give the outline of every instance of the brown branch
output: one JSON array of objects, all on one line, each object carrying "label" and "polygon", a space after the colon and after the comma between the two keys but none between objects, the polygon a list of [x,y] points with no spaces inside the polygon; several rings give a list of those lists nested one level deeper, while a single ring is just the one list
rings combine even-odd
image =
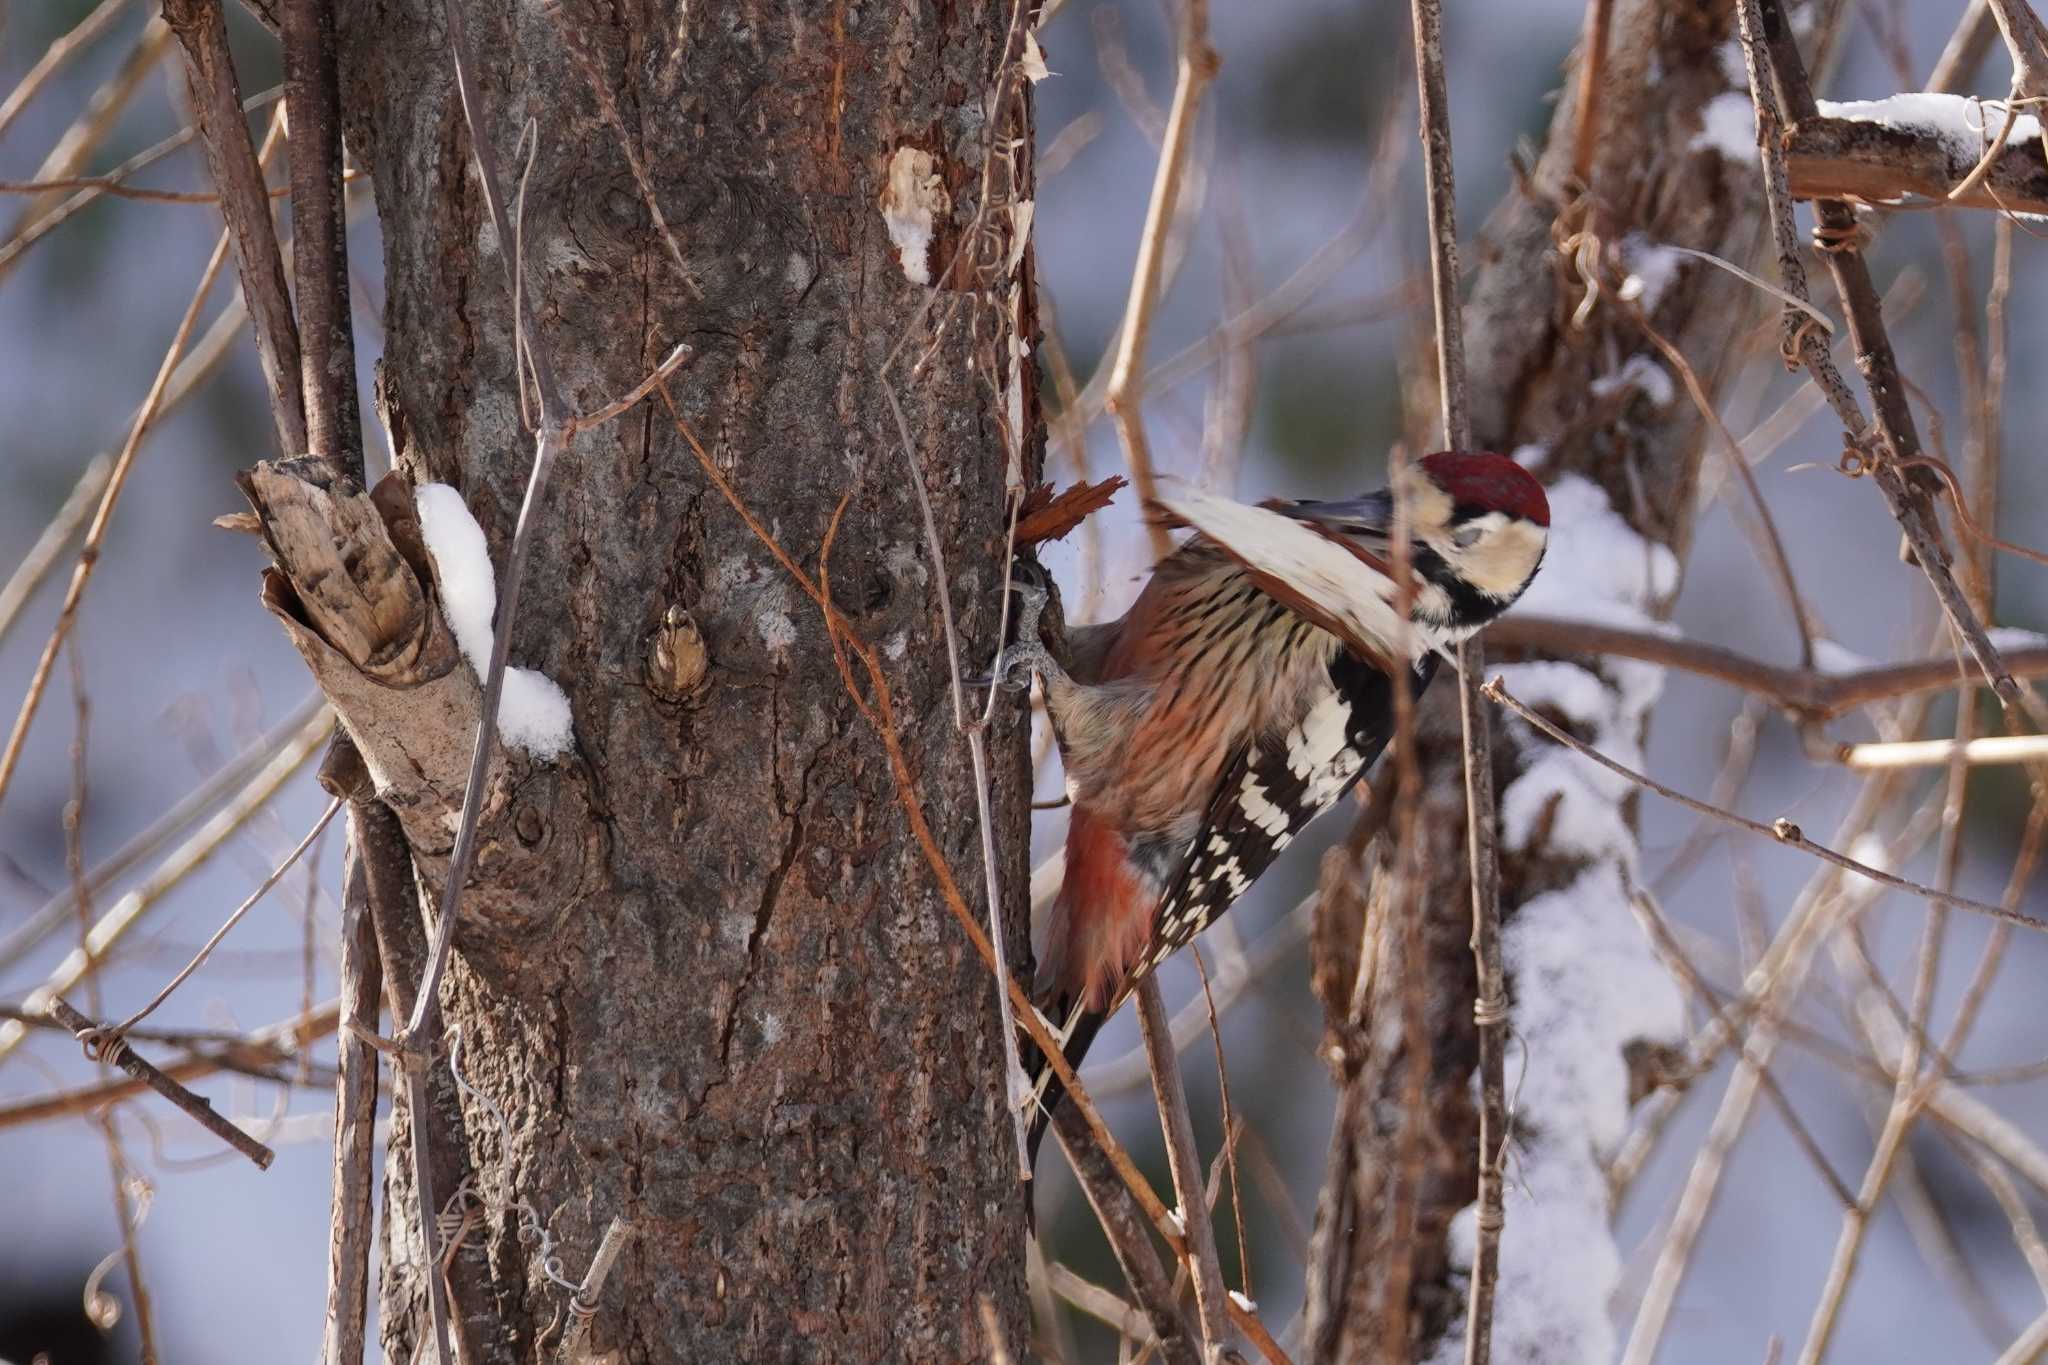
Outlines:
[{"label": "brown branch", "polygon": [[1927,90],[1938,93],[1955,93],[1967,85],[1986,57],[1998,31],[1987,0],[1970,0],[1968,7],[1952,33],[1928,80]]},{"label": "brown branch", "polygon": [[1574,117],[1573,175],[1581,186],[1590,189],[1599,132],[1600,97],[1612,19],[1613,0],[1588,0],[1582,41],[1583,47],[1582,63]]},{"label": "brown branch", "polygon": [[[1569,656],[1602,654],[1637,659],[1695,673],[1755,694],[1798,716],[1824,721],[1858,707],[1921,692],[1952,689],[1957,681],[1953,658],[1880,665],[1843,673],[1828,673],[1769,664],[1723,647],[1684,638],[1555,617],[1513,613],[1488,628],[1487,638],[1491,644]],[[2014,677],[2048,677],[2048,645],[2014,650],[2005,660]]]},{"label": "brown branch", "polygon": [[1172,1365],[1201,1365],[1194,1338],[1176,1308],[1173,1293],[1148,1238],[1146,1226],[1125,1185],[1118,1178],[1112,1162],[1078,1108],[1068,1103],[1052,1110],[1051,1124],[1112,1248],[1139,1307],[1149,1321],[1161,1356]]},{"label": "brown branch", "polygon": [[[281,17],[286,103],[291,133],[290,171],[305,436],[304,451],[363,479],[363,459],[348,271],[334,0],[284,0]],[[252,211],[246,201],[223,206],[231,218]],[[262,226],[269,226],[267,206],[261,216]]]},{"label": "brown branch", "polygon": [[[393,1020],[406,1019],[416,1008],[418,983],[425,979],[429,946],[412,855],[399,819],[382,801],[352,804],[352,832],[357,836],[368,904],[383,972],[383,990]],[[417,1068],[398,1067],[404,1104],[394,1112],[404,1119],[417,1184],[437,1189],[458,1190],[468,1174],[466,1127],[453,1078],[446,1067],[433,1068],[424,1077]],[[492,1305],[488,1266],[457,1254],[444,1277],[438,1268],[442,1257],[437,1228],[431,1216],[422,1231],[426,1259],[423,1263],[431,1324],[439,1340],[447,1341],[451,1321],[457,1338],[456,1359],[476,1360],[467,1343],[478,1334],[459,1310],[461,1304]]]},{"label": "brown branch", "polygon": [[[180,1045],[191,1048],[187,1055],[158,1068],[168,1077],[183,1084],[222,1072],[234,1072],[262,1079],[277,1080],[276,1069],[291,1054],[332,1033],[338,1028],[339,1004],[330,1002],[310,1012],[247,1036]],[[150,1088],[140,1080],[124,1079],[17,1100],[0,1106],[0,1129],[88,1114],[104,1106],[137,1096]],[[134,1038],[150,1042],[149,1032],[138,1031]],[[45,1018],[37,1026],[64,1027]]]},{"label": "brown branch", "polygon": [[1203,1188],[1203,1173],[1191,1123],[1185,1089],[1155,972],[1144,975],[1136,992],[1139,1027],[1150,1063],[1154,1098],[1161,1120],[1171,1175],[1193,1256],[1191,1266],[1205,1358],[1214,1363],[1228,1340],[1224,1330],[1227,1296],[1215,1240],[1213,1220]]},{"label": "brown branch", "polygon": [[[1874,205],[1893,205],[1922,200],[1933,206],[1949,205],[2005,212],[2048,214],[2048,167],[2037,141],[2006,145],[1992,156],[1983,175],[1975,175],[1980,158],[1963,156],[1951,141],[1928,133],[1860,120],[1819,117],[1795,122],[1783,136],[1789,192],[1797,200],[1834,199]],[[1986,119],[1995,122],[2003,115],[1987,112]]]},{"label": "brown branch", "polygon": [[[1898,466],[1922,457],[1919,435],[1882,314],[1882,306],[1862,252],[1855,212],[1844,200],[1816,200],[1816,241],[1828,244],[1823,253],[1844,306],[1859,370],[1866,376],[1882,450],[1869,469],[1945,614],[2002,703],[2009,707],[2020,700],[2020,691],[1954,579],[1925,481],[1908,477]],[[1779,0],[1741,0],[1738,9],[1758,120],[1768,193],[1776,211],[1785,194],[1783,158],[1774,135],[1778,112],[1770,104],[1772,83],[1795,125],[1818,117],[1818,110],[1791,26]],[[1807,328],[1788,332],[1804,362],[1831,400],[1854,441],[1862,442],[1866,429],[1823,338]],[[1804,269],[1792,240],[1789,204],[1769,215],[1787,290],[1802,300],[1808,299]],[[1760,69],[1764,51],[1768,51],[1768,79]]]},{"label": "brown branch", "polygon": [[2025,0],[1988,0],[1992,16],[2011,56],[2013,67],[2012,89],[2016,95],[2028,97],[2048,97],[2048,29]]},{"label": "brown branch", "polygon": [[340,958],[341,1006],[352,1028],[340,1037],[335,1112],[334,1171],[330,1209],[324,1365],[360,1365],[364,1358],[370,1259],[374,1227],[375,1126],[380,1062],[373,1048],[353,1030],[375,1031],[382,1001],[382,974],[361,851],[361,832],[352,828],[343,902]]},{"label": "brown branch", "polygon": [[[274,1160],[274,1152],[220,1115],[208,1102],[144,1059],[116,1038],[109,1052],[100,1056],[145,1086],[157,1092],[227,1144],[253,1161],[261,1169],[268,1169]],[[103,1031],[59,997],[51,1000],[48,1013],[90,1048]]]},{"label": "brown branch", "polygon": [[[164,0],[164,15],[185,50],[190,99],[232,242],[243,295],[248,302],[261,365],[269,391],[273,418],[283,450],[292,456],[307,451],[307,423],[301,391],[300,343],[261,164],[249,134],[220,0]],[[296,146],[292,159],[295,168],[301,158]]]}]

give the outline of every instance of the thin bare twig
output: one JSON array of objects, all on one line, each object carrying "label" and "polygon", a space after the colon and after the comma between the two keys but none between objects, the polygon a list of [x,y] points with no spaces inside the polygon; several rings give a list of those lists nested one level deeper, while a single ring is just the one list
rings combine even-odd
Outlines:
[{"label": "thin bare twig", "polygon": [[1968,766],[2037,763],[2048,759],[2048,735],[2009,735],[1959,739],[1855,742],[1838,745],[1832,757],[1846,767],[1865,769],[1938,766],[1958,762]]},{"label": "thin bare twig", "polygon": [[1177,1058],[1155,972],[1142,978],[1136,993],[1139,1025],[1151,1067],[1154,1098],[1161,1119],[1171,1175],[1193,1256],[1191,1266],[1205,1361],[1217,1365],[1228,1340],[1224,1329],[1227,1296],[1215,1240],[1213,1222],[1202,1186],[1202,1169]]},{"label": "thin bare twig", "polygon": [[[0,751],[0,802],[4,800],[54,665],[57,653],[67,637],[94,569],[115,508],[124,489],[145,435],[151,430],[170,381],[198,319],[199,312],[227,254],[231,235],[221,234],[117,459],[86,535],[59,616],[35,668],[4,751]],[[273,144],[279,126],[273,122],[271,138],[266,140],[266,154]]]},{"label": "thin bare twig", "polygon": [[1237,1117],[1232,1100],[1216,1002],[1212,992],[1210,974],[1200,949],[1197,945],[1192,951],[1206,1009],[1206,1020],[1216,1059],[1219,1088],[1219,1104],[1225,1137],[1223,1155],[1227,1165],[1239,1261],[1239,1280],[1247,1297],[1252,1289],[1253,1278],[1237,1151],[1245,1121]]},{"label": "thin bare twig", "polygon": [[[89,977],[146,912],[264,806],[325,739],[333,717],[323,712],[297,732],[290,744],[272,758],[232,804],[218,812],[183,842],[154,872],[96,920],[84,943],[61,960],[42,986],[25,998],[24,1008],[46,1011],[51,1000]],[[0,1025],[0,1062],[13,1053],[26,1038],[26,1027],[12,1022]]]},{"label": "thin bare twig", "polygon": [[[290,164],[301,374],[306,452],[362,478],[362,445],[348,271],[339,84],[333,0],[284,0],[280,20],[292,146]],[[230,216],[254,212],[254,205],[244,202],[226,206]],[[269,227],[267,205],[261,223]]]},{"label": "thin bare twig", "polygon": [[[1642,660],[1695,673],[1757,695],[1802,718],[1827,719],[1857,707],[1923,692],[1946,690],[1957,685],[1952,657],[1874,666],[1843,673],[1780,667],[1715,645],[1675,636],[1560,618],[1512,612],[1487,629],[1490,643],[1568,655],[1610,655]],[[2006,664],[2016,678],[2048,677],[2048,646],[2032,646],[2011,651]]]},{"label": "thin bare twig", "polygon": [[115,1037],[124,1036],[130,1028],[155,1011],[203,964],[223,939],[240,921],[282,878],[323,832],[341,807],[340,798],[331,800],[312,828],[256,888],[228,917],[185,966],[147,1003],[109,1031]]},{"label": "thin bare twig", "polygon": [[590,1323],[595,1315],[605,1281],[626,1243],[635,1232],[634,1226],[622,1217],[615,1216],[608,1226],[576,1292],[572,1297],[569,1309],[571,1323],[564,1337],[560,1357],[565,1365],[583,1365],[592,1358],[587,1346]]},{"label": "thin bare twig", "polygon": [[1596,149],[1598,144],[1600,99],[1613,10],[1613,0],[1588,0],[1582,40],[1583,52],[1574,123],[1573,177],[1583,189],[1591,190]]},{"label": "thin bare twig", "polygon": [[[317,690],[308,696],[284,721],[215,771],[88,873],[83,887],[89,895],[98,895],[193,822],[228,800],[243,811],[245,819],[259,808],[247,805],[236,793],[262,781],[264,766],[298,739],[308,754],[330,732],[334,720]],[[31,953],[73,913],[77,902],[77,887],[61,891],[0,941],[0,972],[8,969]]]},{"label": "thin bare twig", "polygon": [[[0,276],[31,246],[98,199],[113,192],[131,176],[189,143],[198,135],[197,125],[188,125],[124,161],[100,177],[75,177],[86,183],[50,211],[17,226],[0,247]],[[281,85],[244,99],[243,109],[246,114],[281,98]],[[39,179],[46,182],[73,178],[46,175]],[[208,199],[217,202],[217,195]]]},{"label": "thin bare twig", "polygon": [[[112,134],[132,100],[151,78],[171,40],[171,31],[160,19],[152,18],[145,26],[119,67],[99,86],[78,118],[60,135],[31,177],[36,180],[58,180],[77,174],[96,149]],[[54,192],[37,196],[15,220],[7,232],[5,248],[0,248],[0,278],[5,276],[29,244],[44,234],[55,220],[68,215],[70,204],[50,208]]]},{"label": "thin bare twig", "polygon": [[[172,1080],[185,1083],[223,1072],[235,1072],[265,1079],[278,1079],[276,1072],[294,1050],[303,1050],[336,1030],[339,1017],[339,1003],[331,1001],[295,1018],[245,1036],[216,1038],[199,1035],[182,1042],[173,1030],[161,1039],[189,1049],[184,1057],[164,1063],[159,1069]],[[121,1100],[132,1098],[150,1088],[138,1079],[116,1079],[104,1083],[29,1097],[0,1105],[0,1129],[89,1114]],[[65,1028],[45,1015],[37,1020],[36,1027]],[[135,1041],[152,1041],[151,1031],[137,1031]]]},{"label": "thin bare twig", "polygon": [[2048,932],[2048,921],[2008,907],[1979,902],[1911,881],[1849,857],[1806,838],[1798,825],[1782,817],[1768,825],[1704,803],[1613,760],[1551,723],[1506,690],[1498,676],[1481,689],[1487,697],[1504,706],[1542,733],[1612,772],[1689,809],[1809,853],[1840,868],[1896,890],[1908,892],[1931,903],[1965,911],[2042,932]]},{"label": "thin bare twig", "polygon": [[4,585],[0,585],[0,640],[4,638],[22,610],[102,497],[114,460],[104,452],[88,462],[62,505]]},{"label": "thin bare twig", "polygon": [[[956,729],[967,743],[974,780],[987,902],[988,936],[992,949],[1005,1063],[1005,1101],[1012,1128],[1019,1179],[1028,1182],[1032,1177],[1026,1110],[1032,1091],[1023,1071],[1017,1043],[1016,1014],[1003,983],[1011,979],[1006,935],[1001,920],[1001,892],[991,795],[991,773],[985,736],[1000,690],[992,686],[980,717],[970,722],[962,684],[960,647],[952,608],[950,579],[925,480],[910,437],[908,423],[894,385],[885,383],[884,393],[891,410],[924,527],[947,650],[951,699]],[[1019,498],[1010,496],[1004,563],[1004,593],[998,617],[998,649],[1008,637],[1010,598]],[[823,585],[827,553],[820,553],[821,594],[828,593]]]},{"label": "thin bare twig", "polygon": [[1106,1153],[1080,1111],[1070,1104],[1053,1109],[1051,1122],[1142,1311],[1149,1322],[1161,1354],[1170,1365],[1200,1365],[1194,1338],[1175,1307],[1174,1297],[1128,1190],[1116,1177]]},{"label": "thin bare twig", "polygon": [[1968,84],[1989,51],[1998,30],[1986,0],[1970,0],[1927,82],[1926,89],[1931,92],[1956,93]]},{"label": "thin bare twig", "polygon": [[[1496,812],[1488,715],[1477,692],[1485,647],[1470,639],[1457,646],[1457,664],[1476,988],[1474,1014],[1479,1046],[1480,1123],[1476,1156],[1477,1182],[1476,1242],[1468,1287],[1465,1347],[1465,1365],[1486,1365],[1490,1360],[1500,1238],[1505,1222],[1502,1165],[1506,1157],[1507,1108],[1504,1060],[1508,1011],[1501,943]],[[1462,321],[1455,183],[1440,0],[1413,0],[1411,11],[1421,120],[1442,427],[1447,448],[1465,450],[1471,440]],[[1598,127],[1597,85],[1606,50],[1610,0],[1592,0],[1587,19],[1587,51],[1577,111],[1576,173],[1583,183],[1590,175]],[[1405,1114],[1403,1134],[1420,1129],[1420,1115]],[[1420,982],[1421,963],[1409,959],[1404,973]],[[1419,906],[1406,906],[1410,920],[1419,924]]]},{"label": "thin bare twig", "polygon": [[[136,1054],[116,1037],[110,1037],[111,1050],[96,1057],[116,1066],[169,1101],[213,1134],[266,1170],[275,1158],[272,1151],[221,1116],[208,1101],[197,1095]],[[96,1040],[108,1034],[58,996],[49,1002],[48,1013],[92,1049]]]},{"label": "thin bare twig", "polygon": [[331,1193],[323,1365],[360,1365],[364,1358],[370,1254],[374,1237],[374,1193],[375,1129],[380,1063],[374,1050],[354,1030],[375,1031],[382,1003],[382,972],[361,851],[353,837],[348,854],[342,914],[340,964],[341,1006],[351,1026],[339,1039],[334,1128],[334,1172]]}]

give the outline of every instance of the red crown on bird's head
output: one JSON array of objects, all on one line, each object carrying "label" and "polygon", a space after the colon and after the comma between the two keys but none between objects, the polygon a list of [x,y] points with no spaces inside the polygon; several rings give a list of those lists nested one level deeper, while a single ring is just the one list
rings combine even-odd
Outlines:
[{"label": "red crown on bird's head", "polygon": [[1419,463],[1433,482],[1457,503],[1520,517],[1547,529],[1549,522],[1549,507],[1542,484],[1512,458],[1492,452],[1443,451],[1423,456]]}]

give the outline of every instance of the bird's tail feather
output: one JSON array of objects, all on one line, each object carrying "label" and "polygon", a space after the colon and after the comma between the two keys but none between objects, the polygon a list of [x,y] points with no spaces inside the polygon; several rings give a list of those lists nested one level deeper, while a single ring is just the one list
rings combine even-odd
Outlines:
[{"label": "bird's tail feather", "polygon": [[[1027,1135],[1028,1154],[1034,1170],[1037,1155],[1054,1111],[1066,1093],[1065,1087],[1045,1058],[1034,1045],[1028,1048],[1023,1063],[1027,1076],[1033,1083],[1035,1100]],[[1096,1035],[1108,1017],[1106,1012],[1086,1009],[1074,997],[1062,996],[1046,1013],[1048,1018],[1061,1021],[1059,1036],[1063,1055],[1071,1068],[1077,1069]]]}]

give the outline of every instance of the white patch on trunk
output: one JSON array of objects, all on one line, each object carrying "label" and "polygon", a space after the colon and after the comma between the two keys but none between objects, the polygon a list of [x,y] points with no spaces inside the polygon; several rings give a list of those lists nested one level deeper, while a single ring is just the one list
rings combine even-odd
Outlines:
[{"label": "white patch on trunk", "polygon": [[916,147],[898,146],[890,161],[887,180],[879,200],[880,210],[907,279],[916,285],[931,284],[929,260],[937,217],[950,211],[950,202],[932,154]]}]

